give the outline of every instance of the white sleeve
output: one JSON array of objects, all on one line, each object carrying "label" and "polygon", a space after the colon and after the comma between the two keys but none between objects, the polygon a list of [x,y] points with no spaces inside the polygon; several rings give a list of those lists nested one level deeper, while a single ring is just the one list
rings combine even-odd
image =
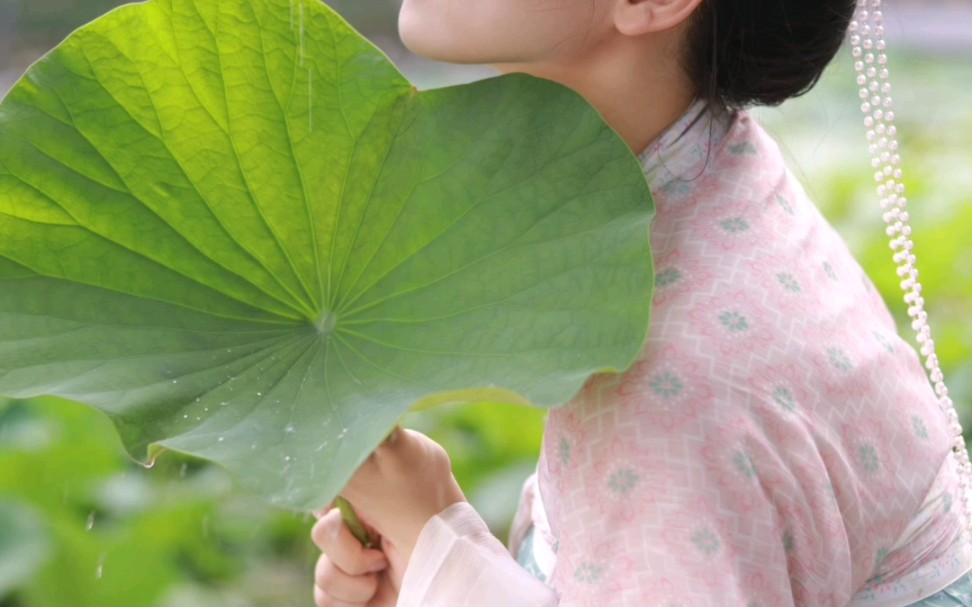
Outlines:
[{"label": "white sleeve", "polygon": [[555,592],[522,568],[499,541],[490,532],[482,518],[469,504],[463,502],[451,506],[430,520],[422,530],[404,577],[397,607],[556,607],[559,603]]}]

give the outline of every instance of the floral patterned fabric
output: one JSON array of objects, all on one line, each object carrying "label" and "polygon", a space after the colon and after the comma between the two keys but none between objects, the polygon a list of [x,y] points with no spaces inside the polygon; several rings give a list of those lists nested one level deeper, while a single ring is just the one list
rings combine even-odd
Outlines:
[{"label": "floral patterned fabric", "polygon": [[965,607],[972,606],[972,574],[965,576],[944,590],[915,604],[915,607]]},{"label": "floral patterned fabric", "polygon": [[958,510],[958,486],[947,427],[915,352],[899,337],[885,304],[842,241],[814,207],[787,168],[775,143],[749,116],[710,109],[700,102],[640,156],[659,209],[651,231],[657,279],[649,338],[640,360],[623,374],[594,375],[574,399],[549,414],[537,477],[527,485],[512,544],[530,534],[533,554],[545,551],[544,584],[493,546],[476,559],[461,528],[481,529],[468,505],[449,509],[424,530],[407,572],[400,605],[497,605],[491,592],[503,592],[504,607],[564,606],[905,606],[939,592],[972,568],[972,558]]}]

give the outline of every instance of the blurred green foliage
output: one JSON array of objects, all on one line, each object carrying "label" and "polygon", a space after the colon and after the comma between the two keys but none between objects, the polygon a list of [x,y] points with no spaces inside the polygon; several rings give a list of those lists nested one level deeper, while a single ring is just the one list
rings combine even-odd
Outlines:
[{"label": "blurred green foliage", "polygon": [[[307,602],[315,554],[307,537],[312,517],[272,509],[255,497],[241,492],[221,469],[177,454],[164,454],[150,471],[131,462],[124,454],[114,429],[104,416],[87,407],[51,398],[28,402],[7,401],[0,405],[0,607],[98,607],[276,607]],[[520,486],[535,462],[542,422],[540,411],[494,406],[447,407],[433,413],[414,414],[406,424],[432,434],[451,451],[458,476],[470,498],[501,531],[518,499]]]},{"label": "blurred green foliage", "polygon": [[[304,538],[309,519],[273,511],[257,500],[236,491],[226,474],[214,467],[173,455],[161,458],[155,470],[147,471],[126,459],[111,423],[101,414],[76,404],[50,398],[28,402],[7,401],[0,412],[0,527],[0,564],[14,560],[29,564],[32,571],[13,586],[19,589],[1,604],[5,607],[24,606],[39,607],[72,606],[133,607],[141,605],[282,605],[299,598],[310,582],[306,575],[313,557]],[[171,602],[175,593],[197,592],[207,597],[201,602]],[[18,518],[34,520],[28,525],[11,522],[4,504],[19,504]],[[225,585],[219,601],[209,594]],[[16,544],[7,540],[11,526]],[[0,591],[6,576],[0,576]]]},{"label": "blurred green foliage", "polygon": [[[279,607],[309,604],[315,551],[307,538],[311,517],[275,510],[237,489],[222,470],[178,455],[166,454],[148,471],[127,459],[109,422],[98,413],[70,402],[45,399],[34,402],[0,402],[0,607]],[[968,168],[968,141],[972,140],[972,107],[961,99],[972,79],[972,64],[965,57],[892,56],[898,113],[921,277],[944,371],[967,428],[972,425],[972,276],[972,175]],[[876,283],[909,339],[910,333],[874,194],[849,58],[843,57],[810,96],[757,114],[779,140],[812,197],[845,238]],[[430,434],[450,451],[456,473],[468,496],[502,538],[524,478],[535,466],[543,423],[540,411],[485,407],[447,408],[412,415],[405,424]],[[0,42],[15,23],[16,41],[50,46],[77,26],[117,3],[110,0],[0,0]],[[393,37],[395,0],[336,0],[331,3],[368,36]],[[440,74],[429,72],[425,81],[440,82]],[[0,72],[6,69],[0,47]]]}]

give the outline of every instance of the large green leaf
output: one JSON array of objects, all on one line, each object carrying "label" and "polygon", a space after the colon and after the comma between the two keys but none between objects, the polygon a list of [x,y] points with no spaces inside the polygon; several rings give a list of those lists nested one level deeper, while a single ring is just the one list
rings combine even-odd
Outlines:
[{"label": "large green leaf", "polygon": [[229,468],[243,484],[290,508],[313,508],[329,501],[407,409],[429,403],[495,401],[555,407],[571,398],[592,372],[624,370],[638,357],[647,333],[652,272],[647,233],[653,210],[645,179],[634,156],[581,97],[556,84],[518,74],[419,94],[382,54],[325,6],[311,0],[157,0],[117,10],[80,30],[32,68],[0,105],[0,394],[18,397],[51,394],[93,405],[112,417],[129,451],[144,461],[164,447],[208,458]]}]

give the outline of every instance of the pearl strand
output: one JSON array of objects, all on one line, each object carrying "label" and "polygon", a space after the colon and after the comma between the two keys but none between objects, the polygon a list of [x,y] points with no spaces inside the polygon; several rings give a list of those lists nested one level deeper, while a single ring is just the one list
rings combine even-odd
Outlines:
[{"label": "pearl strand", "polygon": [[960,474],[959,488],[967,529],[972,533],[972,519],[970,515],[969,490],[972,485],[972,469],[958,416],[945,384],[929,326],[917,270],[902,173],[886,51],[881,0],[857,0],[857,12],[850,26],[850,40],[862,105],[871,161],[886,228],[908,310],[922,355],[941,408],[947,419],[952,433],[952,451],[957,461]]}]

